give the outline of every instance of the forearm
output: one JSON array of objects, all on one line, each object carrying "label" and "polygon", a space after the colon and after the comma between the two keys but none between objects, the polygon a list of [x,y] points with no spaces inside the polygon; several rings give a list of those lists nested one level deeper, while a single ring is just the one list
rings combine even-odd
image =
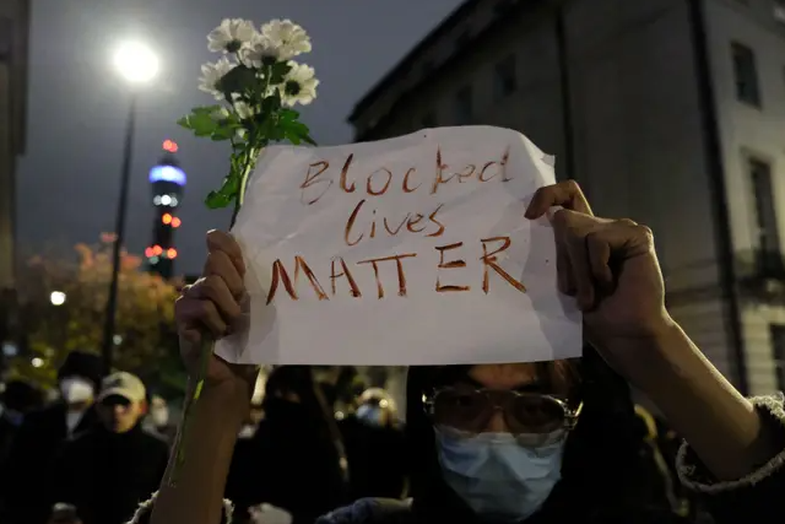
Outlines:
[{"label": "forearm", "polygon": [[671,323],[657,337],[637,343],[638,347],[631,347],[628,354],[636,360],[635,365],[624,371],[628,378],[646,394],[662,412],[673,429],[685,438],[702,462],[720,480],[730,480],[740,478],[750,473],[777,453],[770,435],[753,405],[738,392],[707,359],[677,324]]},{"label": "forearm", "polygon": [[[223,493],[237,435],[243,419],[250,395],[246,386],[237,386],[215,389],[205,388],[193,409],[191,422],[183,445],[185,461],[179,466],[176,487],[162,485],[155,502],[150,523],[155,524],[216,524],[221,521]],[[174,466],[176,458],[173,453],[169,460],[167,474]]]}]

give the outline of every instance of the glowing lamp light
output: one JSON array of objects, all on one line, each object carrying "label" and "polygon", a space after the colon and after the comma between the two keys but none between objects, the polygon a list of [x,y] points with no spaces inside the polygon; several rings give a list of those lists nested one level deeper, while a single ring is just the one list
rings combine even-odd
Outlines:
[{"label": "glowing lamp light", "polygon": [[163,249],[161,246],[157,245],[156,245],[152,247],[153,253],[154,256],[159,256],[163,253]]},{"label": "glowing lamp light", "polygon": [[173,217],[171,222],[171,226],[174,228],[179,228],[182,222],[178,217]]},{"label": "glowing lamp light", "polygon": [[159,165],[152,168],[149,174],[149,180],[151,183],[160,182],[170,182],[182,186],[186,185],[186,175],[183,170],[174,166],[166,165]]},{"label": "glowing lamp light", "polygon": [[122,76],[132,83],[146,83],[152,80],[158,73],[160,65],[158,58],[152,49],[140,42],[127,42],[117,49],[114,58],[115,66]]},{"label": "glowing lamp light", "polygon": [[154,251],[152,247],[147,247],[145,250],[145,255],[147,258],[151,258],[155,255]]},{"label": "glowing lamp light", "polygon": [[168,213],[167,213],[162,216],[162,220],[163,224],[168,225],[172,223],[173,219],[172,215]]},{"label": "glowing lamp light", "polygon": [[175,153],[178,151],[179,147],[176,142],[168,139],[163,142],[162,149],[166,151],[171,153]]},{"label": "glowing lamp light", "polygon": [[58,306],[63,305],[66,301],[66,294],[61,291],[53,291],[50,295],[50,301],[52,305]]},{"label": "glowing lamp light", "polygon": [[177,250],[173,248],[169,248],[167,251],[167,258],[171,259],[175,259],[177,256]]}]

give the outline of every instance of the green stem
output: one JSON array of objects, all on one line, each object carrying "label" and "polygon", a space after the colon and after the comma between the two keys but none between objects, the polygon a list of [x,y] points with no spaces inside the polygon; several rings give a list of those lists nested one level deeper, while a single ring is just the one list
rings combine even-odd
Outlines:
[{"label": "green stem", "polygon": [[[174,466],[168,470],[165,480],[165,485],[172,487],[176,486],[180,471],[185,458],[185,446],[186,440],[189,436],[193,410],[196,406],[203,388],[209,362],[214,350],[215,339],[203,332],[199,358],[199,364],[193,394],[186,397],[183,413],[183,423],[173,446],[172,453],[175,458]],[[248,179],[256,164],[256,161],[261,150],[261,146],[248,148],[244,153],[243,164],[243,171],[241,178],[240,191],[236,198],[230,228],[234,226],[243,202]]]}]

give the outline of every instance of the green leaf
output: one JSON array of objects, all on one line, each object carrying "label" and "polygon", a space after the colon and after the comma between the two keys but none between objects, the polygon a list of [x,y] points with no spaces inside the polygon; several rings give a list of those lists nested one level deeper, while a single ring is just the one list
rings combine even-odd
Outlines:
[{"label": "green leaf", "polygon": [[291,121],[281,121],[280,125],[284,132],[285,137],[294,144],[298,144],[300,142],[305,142],[311,145],[316,145],[316,143],[310,136],[308,126],[297,120]]},{"label": "green leaf", "polygon": [[220,111],[222,107],[221,105],[213,105],[211,106],[201,106],[192,108],[191,111],[192,114],[206,114],[211,115],[218,111]]},{"label": "green leaf", "polygon": [[232,198],[225,195],[218,191],[211,191],[205,199],[205,203],[208,208],[213,209],[218,209],[226,207],[232,202]]},{"label": "green leaf", "polygon": [[208,195],[205,200],[206,205],[211,209],[214,209],[226,207],[236,199],[240,188],[240,177],[233,171],[226,177],[225,177],[221,188],[217,191],[211,191]]},{"label": "green leaf", "polygon": [[282,121],[289,122],[298,120],[300,113],[294,110],[286,108],[284,108],[279,111],[279,116]]},{"label": "green leaf", "polygon": [[285,75],[291,71],[292,67],[285,62],[278,62],[270,68],[270,85],[277,85],[283,83]]},{"label": "green leaf", "polygon": [[220,124],[212,118],[210,113],[199,111],[191,114],[178,120],[178,124],[193,131],[196,136],[210,136]]},{"label": "green leaf", "polygon": [[230,122],[223,122],[212,132],[211,139],[214,141],[223,141],[228,140],[235,136],[238,126]]},{"label": "green leaf", "polygon": [[229,100],[232,93],[245,93],[248,89],[252,89],[256,82],[256,71],[243,65],[238,65],[221,78],[218,86],[220,90]]}]

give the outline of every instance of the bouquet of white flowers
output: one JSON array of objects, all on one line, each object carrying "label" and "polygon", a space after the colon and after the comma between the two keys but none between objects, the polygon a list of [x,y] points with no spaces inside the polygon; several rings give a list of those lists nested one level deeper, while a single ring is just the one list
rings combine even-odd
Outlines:
[{"label": "bouquet of white flowers", "polygon": [[[193,131],[196,136],[207,137],[215,141],[228,141],[232,144],[229,169],[220,188],[208,194],[204,203],[212,209],[234,205],[232,226],[242,205],[247,181],[263,148],[272,142],[288,141],[296,145],[304,143],[316,145],[309,133],[309,128],[299,120],[299,113],[291,108],[298,104],[306,105],[315,99],[318,83],[312,67],[292,60],[296,56],[312,51],[310,38],[302,27],[288,20],[272,20],[257,30],[252,21],[240,19],[226,19],[207,36],[209,50],[224,54],[216,62],[203,64],[199,88],[215,97],[219,104],[193,108],[190,114],[180,119],[177,124]],[[169,485],[176,483],[178,466],[184,459],[182,444],[187,436],[191,411],[200,396],[208,361],[213,350],[213,342],[205,338],[200,357],[200,368],[193,394],[185,401],[183,426],[172,449],[177,461],[166,480]]]},{"label": "bouquet of white flowers", "polygon": [[229,172],[219,190],[210,192],[206,200],[207,206],[214,209],[225,207],[234,202],[236,213],[241,206],[247,177],[252,170],[261,151],[267,144],[285,140],[297,145],[303,142],[315,145],[305,124],[299,121],[299,113],[291,108],[298,104],[306,105],[314,100],[319,81],[314,77],[314,68],[291,59],[311,50],[310,38],[302,27],[288,20],[272,20],[257,30],[251,21],[240,19],[226,19],[208,35],[208,46],[211,51],[224,53],[217,62],[203,64],[199,88],[223,103],[194,108],[190,114],[179,120],[178,124],[201,136],[217,141],[230,141],[232,146]]}]

